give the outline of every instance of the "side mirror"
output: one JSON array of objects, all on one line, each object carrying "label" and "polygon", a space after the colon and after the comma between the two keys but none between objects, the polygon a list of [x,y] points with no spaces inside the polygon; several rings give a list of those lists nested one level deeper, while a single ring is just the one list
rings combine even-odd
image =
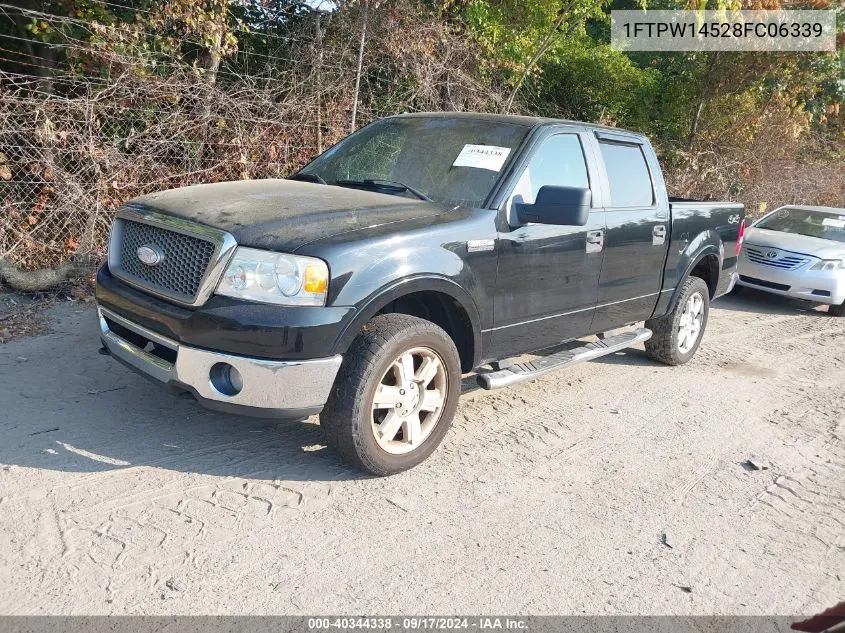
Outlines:
[{"label": "side mirror", "polygon": [[591,191],[587,189],[546,185],[540,188],[534,204],[516,203],[517,217],[521,223],[534,223],[560,225],[583,226],[587,224],[589,217],[591,198]]}]

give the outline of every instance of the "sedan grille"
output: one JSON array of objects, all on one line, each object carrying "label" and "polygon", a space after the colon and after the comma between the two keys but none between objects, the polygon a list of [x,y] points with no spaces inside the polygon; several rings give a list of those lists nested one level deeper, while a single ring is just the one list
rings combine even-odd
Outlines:
[{"label": "sedan grille", "polygon": [[806,257],[789,252],[772,248],[760,247],[754,247],[746,245],[743,249],[747,260],[755,264],[766,266],[783,270],[795,270],[808,263],[810,259]]},{"label": "sedan grille", "polygon": [[[122,218],[118,218],[113,244],[109,245],[112,252],[110,263],[111,272],[117,277],[148,291],[186,303],[194,302],[199,292],[202,282],[212,262],[218,245],[208,239],[166,229],[161,227]],[[139,251],[143,246],[158,254],[158,261],[154,264],[143,263]]]}]

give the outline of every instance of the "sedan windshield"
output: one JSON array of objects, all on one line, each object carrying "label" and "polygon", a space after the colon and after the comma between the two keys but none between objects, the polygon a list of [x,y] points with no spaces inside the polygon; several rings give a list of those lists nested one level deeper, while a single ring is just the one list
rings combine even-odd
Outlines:
[{"label": "sedan windshield", "polygon": [[398,117],[381,120],[364,128],[340,142],[309,164],[294,178],[342,186],[358,188],[464,206],[479,207],[489,195],[502,171],[529,130],[526,126],[480,119],[437,117]]},{"label": "sedan windshield", "polygon": [[838,212],[834,211],[830,212],[789,208],[782,208],[755,225],[756,228],[803,235],[845,243],[845,210]]}]

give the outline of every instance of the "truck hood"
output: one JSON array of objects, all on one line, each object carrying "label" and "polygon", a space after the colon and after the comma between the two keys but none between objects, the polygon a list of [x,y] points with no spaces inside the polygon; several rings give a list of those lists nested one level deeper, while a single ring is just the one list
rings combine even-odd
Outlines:
[{"label": "truck hood", "polygon": [[749,245],[771,247],[809,255],[823,259],[840,259],[845,258],[845,244],[837,241],[803,235],[750,227],[745,234],[744,242]]},{"label": "truck hood", "polygon": [[356,189],[279,179],[237,181],[198,185],[158,192],[133,199],[130,204],[139,205],[170,215],[212,226],[230,232],[240,245],[286,252],[291,252],[312,241],[348,232],[406,220],[415,220],[444,213],[449,207],[435,203]]}]

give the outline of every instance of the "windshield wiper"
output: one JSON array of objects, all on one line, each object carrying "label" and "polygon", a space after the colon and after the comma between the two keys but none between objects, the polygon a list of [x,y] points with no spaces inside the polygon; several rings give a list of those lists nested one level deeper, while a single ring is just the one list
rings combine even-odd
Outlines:
[{"label": "windshield wiper", "polygon": [[310,173],[300,173],[302,172],[292,175],[287,179],[294,180],[298,180],[326,185],[327,183],[323,178],[316,174]]},{"label": "windshield wiper", "polygon": [[365,179],[360,181],[352,180],[338,180],[335,184],[341,186],[363,187],[376,189],[381,188],[393,189],[401,191],[406,191],[421,200],[430,201],[432,200],[423,193],[405,184],[398,181],[375,179]]}]

